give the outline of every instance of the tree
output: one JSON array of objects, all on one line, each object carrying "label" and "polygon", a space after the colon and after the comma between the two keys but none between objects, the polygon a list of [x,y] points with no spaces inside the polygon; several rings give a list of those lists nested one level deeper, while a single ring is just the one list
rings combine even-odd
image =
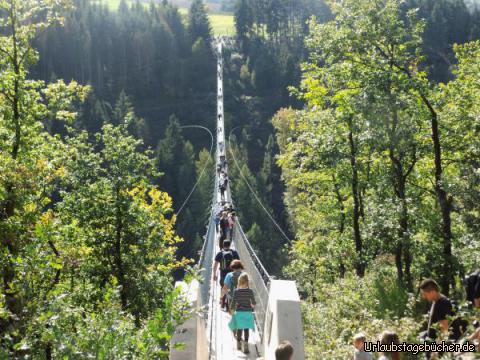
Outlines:
[{"label": "tree", "polygon": [[[62,10],[70,5],[68,1],[60,1],[52,5],[49,1],[22,1],[10,0],[0,3],[1,12],[0,25],[5,34],[0,38],[1,66],[0,81],[2,85],[0,96],[0,105],[2,112],[1,132],[6,135],[1,138],[1,161],[2,173],[0,185],[0,236],[2,280],[1,290],[3,314],[0,318],[0,339],[1,347],[7,350],[11,356],[16,356],[20,353],[14,349],[25,332],[30,314],[26,309],[36,308],[40,303],[37,298],[38,294],[32,294],[32,290],[38,286],[39,292],[48,292],[57,282],[57,270],[52,266],[35,266],[49,258],[56,257],[57,251],[55,244],[44,242],[35,236],[35,227],[41,216],[43,208],[51,203],[51,199],[54,192],[56,179],[61,173],[61,163],[50,157],[50,153],[55,154],[62,151],[61,144],[44,130],[44,126],[60,120],[71,121],[76,117],[71,105],[85,98],[89,88],[84,88],[73,82],[67,85],[62,81],[45,86],[44,82],[28,80],[29,69],[37,59],[37,54],[32,45],[32,41],[37,32],[41,31],[51,24],[62,20],[60,14]],[[34,257],[35,248],[43,250],[43,256]],[[30,273],[31,277],[26,279],[24,273]]]},{"label": "tree", "polygon": [[457,248],[458,259],[462,259],[463,268],[467,271],[478,267],[478,258],[468,248],[477,246],[477,240],[480,229],[478,211],[480,202],[478,153],[480,148],[478,120],[480,113],[480,108],[477,100],[480,93],[480,85],[478,81],[480,66],[480,42],[476,41],[460,45],[456,45],[454,49],[458,63],[455,67],[453,72],[455,79],[446,85],[441,85],[438,103],[440,117],[448,134],[446,146],[446,155],[455,164],[448,167],[452,191],[456,192],[458,200],[455,205],[455,209],[459,211],[467,230],[460,233]]},{"label": "tree", "polygon": [[234,15],[236,31],[237,36],[238,40],[242,43],[247,39],[247,34],[251,33],[251,29],[253,24],[253,16],[248,0],[240,0],[236,2]]},{"label": "tree", "polygon": [[[178,202],[176,205],[177,210],[182,206],[186,209],[184,210],[190,209],[190,216],[183,216],[186,214],[181,214],[180,217],[182,224],[178,227],[181,229],[180,233],[189,243],[194,240],[198,228],[196,226],[197,222],[195,218],[197,212],[192,206],[192,199],[196,194],[190,194],[196,182],[195,153],[192,145],[188,140],[184,144],[182,151],[179,155],[180,166],[179,166],[176,180],[176,184],[178,192]],[[181,254],[190,257],[194,254],[190,253],[188,254]]]},{"label": "tree", "polygon": [[112,120],[114,125],[124,125],[127,121],[127,117],[130,117],[133,112],[133,106],[130,100],[126,94],[124,90],[122,90],[115,104],[112,116]]},{"label": "tree", "polygon": [[210,153],[205,149],[203,149],[199,152],[198,159],[195,163],[196,172],[196,176],[199,182],[198,189],[198,196],[199,202],[204,210],[205,213],[203,217],[201,215],[202,221],[207,218],[209,214],[209,209],[205,208],[205,204],[211,202],[212,190],[212,186],[214,178],[214,174],[212,170],[214,167],[214,161]]},{"label": "tree", "polygon": [[[190,164],[190,170],[194,170],[196,174],[190,174],[190,180],[192,183],[184,189],[185,193],[184,202],[188,196],[187,191],[194,191],[189,200],[184,207],[184,213],[179,215],[179,232],[186,238],[185,245],[181,247],[179,253],[189,258],[196,258],[198,251],[202,248],[205,225],[209,218],[211,209],[208,205],[212,203],[212,194],[214,179],[214,164],[213,159],[205,148],[198,153],[198,160],[195,160],[194,164]],[[195,189],[193,189],[193,182],[195,179],[197,184]]]},{"label": "tree", "polygon": [[423,40],[422,48],[431,66],[427,70],[430,76],[434,81],[441,82],[449,81],[452,77],[451,69],[455,58],[452,46],[456,43],[460,44],[465,42],[472,38],[471,30],[474,29],[475,20],[473,15],[469,11],[464,0],[419,1],[417,0],[410,0],[407,2],[408,8],[418,8],[418,17],[425,20],[425,30],[422,36]]},{"label": "tree", "polygon": [[[337,102],[339,97],[351,93],[355,96],[368,96],[369,87],[365,92],[364,87],[372,84],[372,89],[378,85],[390,92],[390,102],[395,95],[389,89],[393,89],[400,95],[421,103],[424,121],[429,121],[432,144],[432,155],[434,166],[434,192],[438,202],[441,221],[439,225],[443,243],[443,265],[442,285],[446,294],[453,281],[454,272],[452,250],[452,233],[451,216],[453,199],[446,186],[438,114],[431,91],[431,85],[418,67],[420,60],[419,53],[422,41],[423,22],[417,21],[413,10],[408,13],[408,21],[403,19],[400,10],[400,4],[396,1],[385,1],[364,2],[345,1],[341,4],[333,4],[333,11],[336,16],[335,21],[323,25],[313,24],[310,46],[314,52],[312,59],[316,64],[324,60],[328,65],[323,67],[323,71],[328,68],[346,75],[339,78],[338,87],[332,91],[335,95],[332,101]],[[400,169],[397,162],[396,168],[399,180],[410,173]],[[393,124],[398,111],[390,106]],[[394,151],[390,151],[392,162],[396,162]],[[341,90],[342,86],[353,87],[353,90]],[[386,15],[378,16],[382,8]],[[390,79],[390,83],[385,84],[385,79]],[[361,81],[355,79],[361,79],[358,75],[364,75]],[[330,41],[322,43],[326,38]],[[345,67],[351,64],[352,68]],[[354,53],[349,49],[355,49]],[[325,78],[327,73],[323,72]],[[309,80],[313,78],[313,73]]]},{"label": "tree", "polygon": [[74,130],[83,126],[77,117],[78,109],[89,93],[90,88],[59,80],[46,85],[42,81],[29,79],[31,68],[39,58],[31,42],[51,24],[62,22],[60,15],[70,9],[68,1],[3,1],[0,22],[4,35],[0,38],[1,68],[0,110],[2,114],[0,145],[0,262],[2,281],[0,287],[0,358],[66,358],[79,357],[118,358],[129,352],[133,357],[167,359],[175,322],[183,319],[185,304],[172,286],[171,269],[187,264],[175,260],[175,248],[179,239],[173,230],[171,198],[150,184],[156,174],[151,152],[143,153],[138,151],[142,144],[127,134],[128,121],[117,127],[106,125],[100,134],[92,138],[85,132]]},{"label": "tree", "polygon": [[210,23],[206,9],[203,0],[193,0],[189,10],[188,23],[188,32],[190,36],[191,42],[193,44],[199,39],[197,38],[202,38],[209,48],[211,44],[212,31]]},{"label": "tree", "polygon": [[213,64],[214,64],[210,45],[205,41],[203,37],[199,37],[194,43],[192,47],[192,52],[193,56],[190,63],[190,76],[191,82],[190,86],[192,93],[205,92],[214,87],[214,76],[211,75],[216,73]]},{"label": "tree", "polygon": [[135,113],[133,105],[130,99],[123,90],[122,90],[115,104],[111,118],[114,125],[119,125],[126,126],[129,131],[129,133],[133,135],[137,138],[142,139],[145,143],[149,143],[151,138],[148,125],[144,119],[138,117]]},{"label": "tree", "polygon": [[184,141],[181,128],[177,118],[173,115],[169,119],[169,124],[165,132],[164,138],[159,141],[156,151],[157,167],[164,175],[160,180],[160,184],[171,193],[174,198],[177,198],[180,193],[177,182],[178,169],[174,164],[181,164],[181,160],[184,147]]},{"label": "tree", "polygon": [[176,323],[185,320],[181,294],[173,289],[171,273],[174,268],[186,266],[187,262],[175,260],[176,245],[180,240],[173,230],[174,218],[170,216],[172,209],[171,198],[152,184],[152,178],[156,175],[154,159],[151,152],[141,152],[142,142],[131,137],[125,124],[117,127],[107,123],[91,142],[86,132],[71,132],[57,160],[61,159],[63,166],[56,171],[61,201],[57,202],[42,214],[35,227],[35,233],[39,240],[52,248],[54,255],[40,257],[37,272],[43,273],[54,270],[55,277],[53,281],[35,289],[34,294],[39,305],[35,307],[30,306],[30,315],[20,347],[34,357],[40,357],[43,347],[46,358],[83,356],[115,358],[126,352],[140,358],[154,356],[164,360],[168,358],[171,337]]},{"label": "tree", "polygon": [[[138,151],[141,147],[141,142],[128,135],[127,124],[116,127],[105,125],[101,133],[96,135],[97,146],[102,151],[95,153],[92,147],[83,145],[85,139],[84,135],[72,140],[72,147],[79,150],[72,154],[73,161],[66,170],[71,174],[69,187],[70,191],[62,193],[63,201],[58,207],[66,226],[76,225],[80,228],[77,234],[79,240],[71,239],[71,243],[82,244],[90,255],[90,278],[95,279],[100,287],[114,277],[120,287],[120,297],[122,309],[131,312],[139,322],[158,307],[171,288],[167,286],[169,270],[176,267],[174,257],[175,245],[179,240],[173,234],[173,220],[166,217],[172,210],[171,198],[150,183],[157,176],[153,159],[150,152],[142,153]],[[167,267],[163,273],[157,269],[160,263]]]}]

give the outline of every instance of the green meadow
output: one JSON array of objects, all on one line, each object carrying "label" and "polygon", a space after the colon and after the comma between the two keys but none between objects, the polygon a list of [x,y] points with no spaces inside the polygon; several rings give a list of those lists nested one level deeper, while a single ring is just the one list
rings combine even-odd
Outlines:
[{"label": "green meadow", "polygon": [[[235,30],[234,19],[233,14],[229,13],[215,12],[210,12],[209,16],[213,31],[214,35],[227,35],[231,36],[235,34]],[[117,10],[121,0],[96,0],[96,2],[106,4],[110,10],[115,11]],[[188,8],[184,7],[180,7],[179,10],[181,14],[185,16],[185,21],[188,13]],[[132,0],[127,0],[127,3],[130,5],[135,2]],[[149,1],[144,1],[145,6],[148,6]]]}]

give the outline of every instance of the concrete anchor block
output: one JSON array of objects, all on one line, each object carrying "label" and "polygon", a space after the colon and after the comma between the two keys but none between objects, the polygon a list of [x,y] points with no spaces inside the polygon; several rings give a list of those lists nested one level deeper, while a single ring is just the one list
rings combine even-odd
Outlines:
[{"label": "concrete anchor block", "polygon": [[[208,344],[206,334],[205,320],[200,315],[196,315],[185,322],[185,323],[178,326],[172,338],[171,343],[170,360],[208,360]],[[177,287],[181,287],[183,292],[186,296],[190,305],[194,308],[200,309],[201,304],[200,285],[198,281],[194,280],[189,286],[184,282],[178,282],[174,285]],[[179,344],[183,344],[183,349],[174,349],[174,344]]]},{"label": "concrete anchor block", "polygon": [[264,355],[264,360],[275,360],[275,350],[281,341],[288,340],[292,345],[294,349],[294,360],[305,360],[304,347],[303,327],[300,298],[294,281],[276,280],[272,280],[269,289],[269,299],[266,317],[263,341]]}]

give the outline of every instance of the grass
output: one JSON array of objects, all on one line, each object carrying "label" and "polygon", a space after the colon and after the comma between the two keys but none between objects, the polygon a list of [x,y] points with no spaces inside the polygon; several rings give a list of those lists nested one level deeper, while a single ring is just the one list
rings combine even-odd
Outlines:
[{"label": "grass", "polygon": [[[95,0],[91,2],[106,4],[109,9],[113,11],[115,11],[118,9],[120,2],[120,0]],[[135,2],[131,0],[127,0],[127,4],[130,5]]]},{"label": "grass", "polygon": [[234,15],[230,14],[225,14],[220,13],[216,14],[209,14],[210,20],[212,27],[213,33],[216,35],[227,35],[231,36],[235,35]]},{"label": "grass", "polygon": [[[234,18],[232,14],[228,13],[214,12],[210,12],[209,16],[213,31],[214,35],[226,35],[233,36],[235,33]],[[96,2],[106,4],[110,10],[115,11],[117,10],[120,2],[120,0],[95,0]],[[179,8],[180,13],[184,16],[186,22],[186,17],[188,13],[188,8],[184,7]],[[134,0],[127,0],[127,4],[130,5],[136,1]],[[151,1],[144,1],[146,7]]]}]

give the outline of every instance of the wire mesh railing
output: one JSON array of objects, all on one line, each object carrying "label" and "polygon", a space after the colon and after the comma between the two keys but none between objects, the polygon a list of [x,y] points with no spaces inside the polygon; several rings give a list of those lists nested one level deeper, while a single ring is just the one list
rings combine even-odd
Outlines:
[{"label": "wire mesh railing", "polygon": [[213,244],[215,231],[214,230],[214,225],[211,220],[208,228],[207,233],[204,244],[204,248],[202,251],[202,256],[199,263],[199,266],[202,271],[203,282],[202,282],[200,287],[202,304],[205,308],[205,314],[208,314],[208,309],[210,293],[212,273],[213,251]]},{"label": "wire mesh railing", "polygon": [[270,281],[270,277],[253,250],[239,223],[236,224],[234,232],[234,241],[236,249],[248,275],[249,275],[250,287],[254,292],[257,304],[256,304],[254,313],[258,331],[261,339],[263,339],[263,332],[268,304],[268,285]]},{"label": "wire mesh railing", "polygon": [[198,263],[198,268],[201,272],[203,280],[200,287],[202,305],[204,308],[204,314],[205,318],[208,318],[209,310],[209,300],[211,292],[212,266],[214,257],[215,227],[214,218],[217,205],[217,195],[216,190],[218,186],[218,177],[215,175],[214,186],[214,193],[212,199],[210,216],[207,225],[207,232],[205,236]]}]

